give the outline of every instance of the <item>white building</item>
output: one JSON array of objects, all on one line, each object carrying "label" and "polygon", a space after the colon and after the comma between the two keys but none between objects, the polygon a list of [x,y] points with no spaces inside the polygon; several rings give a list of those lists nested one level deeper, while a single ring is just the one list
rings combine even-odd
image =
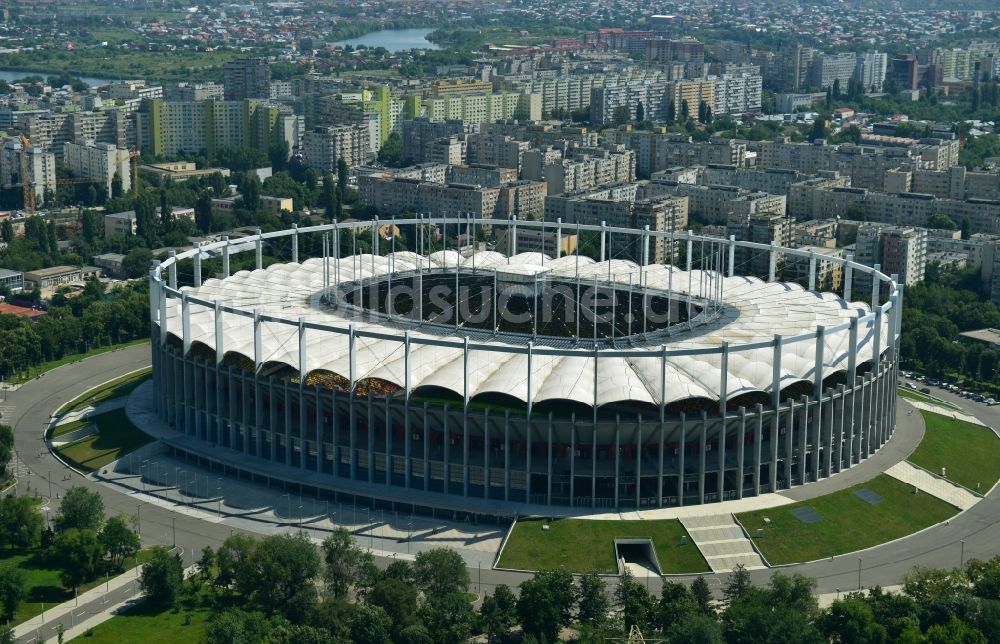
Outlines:
[{"label": "white building", "polygon": [[[46,191],[54,193],[56,189],[55,157],[53,153],[44,151],[38,147],[31,147],[28,151],[28,180],[34,188],[37,202],[41,203],[44,199]],[[6,142],[0,150],[0,183],[7,185],[16,185],[22,183],[21,170],[21,153],[22,147],[20,142],[11,140]]]},{"label": "white building", "polygon": [[63,159],[66,168],[74,177],[93,180],[104,184],[108,194],[112,193],[112,182],[116,174],[121,178],[122,192],[128,192],[131,188],[130,156],[128,150],[108,143],[92,143],[81,139],[72,143],[66,143],[63,147]]}]

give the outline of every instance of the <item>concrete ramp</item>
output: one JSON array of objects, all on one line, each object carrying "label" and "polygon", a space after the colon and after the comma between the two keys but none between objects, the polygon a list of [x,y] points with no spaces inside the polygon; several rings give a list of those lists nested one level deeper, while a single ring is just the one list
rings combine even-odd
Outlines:
[{"label": "concrete ramp", "polygon": [[915,486],[921,491],[938,498],[962,510],[966,510],[979,501],[979,497],[968,490],[942,478],[933,475],[925,470],[915,466],[906,461],[902,461],[887,469],[885,473],[904,483]]},{"label": "concrete ramp", "polygon": [[761,569],[766,567],[761,558],[753,548],[752,544],[730,513],[720,515],[682,518],[680,520],[705,558],[713,572],[729,572],[740,563],[748,569]]}]

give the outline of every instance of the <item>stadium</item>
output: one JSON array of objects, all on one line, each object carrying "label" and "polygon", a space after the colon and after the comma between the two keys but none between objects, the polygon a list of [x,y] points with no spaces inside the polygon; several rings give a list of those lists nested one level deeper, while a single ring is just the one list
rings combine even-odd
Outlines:
[{"label": "stadium", "polygon": [[[892,435],[902,288],[894,277],[843,258],[844,293],[816,292],[817,257],[805,251],[684,233],[572,224],[445,217],[416,217],[385,222],[347,222],[286,230],[211,243],[154,264],[150,279],[156,414],[178,432],[166,445],[175,454],[229,474],[333,498],[357,498],[420,512],[441,510],[503,517],[547,508],[560,513],[681,506],[737,499],[804,485],[848,469],[873,454]],[[762,253],[771,267],[764,279],[737,274],[736,254]],[[809,266],[807,287],[778,280],[781,263],[798,254]],[[568,236],[591,240],[592,256],[559,252]],[[525,229],[544,242],[539,250],[518,252]],[[289,260],[264,265],[265,249],[288,248]],[[255,256],[254,270],[229,271],[235,256]],[[865,279],[871,303],[852,300],[852,285]],[[202,280],[203,264],[216,276]],[[667,263],[649,262],[653,251]]]}]

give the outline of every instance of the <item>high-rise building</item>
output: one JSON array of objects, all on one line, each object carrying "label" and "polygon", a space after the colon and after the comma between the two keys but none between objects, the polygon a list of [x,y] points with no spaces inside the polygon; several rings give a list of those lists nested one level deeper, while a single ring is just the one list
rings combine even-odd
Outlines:
[{"label": "high-rise building", "polygon": [[108,143],[92,143],[84,140],[63,144],[63,159],[66,168],[74,177],[93,180],[103,184],[108,195],[112,195],[112,184],[115,176],[119,176],[122,192],[128,192],[131,188],[130,154],[128,150]]},{"label": "high-rise building", "polygon": [[319,126],[304,134],[302,147],[303,153],[303,162],[307,165],[323,172],[336,172],[339,161],[343,160],[349,168],[362,165],[369,159],[368,131],[364,126],[355,124],[339,126]]},{"label": "high-rise building", "polygon": [[253,100],[229,101],[172,102],[154,100],[146,101],[136,116],[136,135],[138,147],[143,151],[158,155],[176,156],[182,153],[196,153],[203,150],[210,156],[223,147],[252,148],[266,153],[273,142],[285,142],[290,150],[298,149],[304,124],[303,117],[288,113],[287,109]]},{"label": "high-rise building", "polygon": [[271,95],[270,88],[271,75],[267,58],[250,58],[226,62],[223,69],[224,75],[224,96],[227,101],[236,101],[248,99],[269,99]]},{"label": "high-rise building", "polygon": [[646,41],[646,62],[655,65],[667,65],[679,63],[684,65],[684,74],[686,78],[699,78],[705,75],[705,45],[692,37],[679,39],[651,39]]},{"label": "high-rise building", "polygon": [[857,56],[853,53],[840,53],[836,54],[820,54],[813,62],[809,76],[810,85],[824,89],[833,87],[837,83],[842,91],[846,91],[850,79],[854,76],[857,63]]},{"label": "high-rise building", "polygon": [[916,56],[912,54],[905,54],[893,57],[890,61],[887,73],[886,80],[895,84],[898,89],[903,90],[914,90],[919,88],[919,67]]},{"label": "high-rise building", "polygon": [[[28,180],[34,189],[37,203],[41,204],[45,197],[46,192],[54,193],[56,189],[56,178],[55,155],[36,146],[28,149]],[[21,156],[22,146],[20,142],[12,140],[7,140],[0,149],[0,183],[8,185],[21,184],[23,180],[22,173]]]},{"label": "high-rise building", "polygon": [[[897,226],[878,224],[864,224],[858,228],[855,255],[855,261],[871,266],[880,263],[882,273],[888,275],[898,274],[900,284],[911,285],[923,280],[927,254],[927,230],[919,227]],[[871,278],[868,274],[855,273],[856,285],[860,288],[871,288]],[[860,295],[863,291],[855,291]]]}]

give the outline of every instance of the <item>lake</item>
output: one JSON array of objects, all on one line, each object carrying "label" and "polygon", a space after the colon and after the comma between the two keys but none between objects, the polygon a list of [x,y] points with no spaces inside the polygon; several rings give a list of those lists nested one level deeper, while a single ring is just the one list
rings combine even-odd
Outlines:
[{"label": "lake", "polygon": [[434,29],[401,29],[399,30],[387,30],[369,33],[363,36],[333,43],[338,46],[344,46],[348,45],[355,46],[362,45],[372,48],[383,47],[392,53],[408,49],[439,49],[440,47],[426,39],[426,35],[434,31]]},{"label": "lake", "polygon": [[[0,70],[0,79],[7,81],[14,81],[32,75],[37,75],[46,78],[50,75],[55,75],[59,72],[43,72],[20,70]],[[104,79],[86,76],[78,77],[91,86],[96,86],[109,84],[113,82],[111,79]],[[70,76],[77,76],[71,73]]]}]

